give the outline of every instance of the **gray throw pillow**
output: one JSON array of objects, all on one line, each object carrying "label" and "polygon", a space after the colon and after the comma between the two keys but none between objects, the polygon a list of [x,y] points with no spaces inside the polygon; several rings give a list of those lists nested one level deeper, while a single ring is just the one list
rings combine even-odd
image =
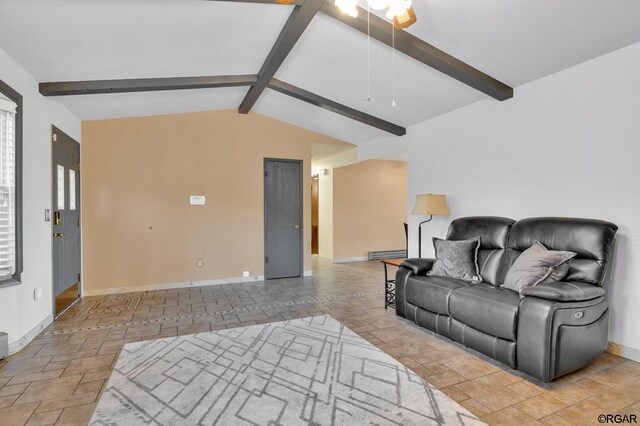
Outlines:
[{"label": "gray throw pillow", "polygon": [[549,250],[537,240],[531,247],[523,252],[516,260],[509,270],[502,287],[520,292],[522,289],[544,283],[560,281],[566,276],[569,268],[569,262],[578,254],[568,251],[557,251]]},{"label": "gray throw pillow", "polygon": [[477,261],[480,242],[480,237],[475,237],[471,239],[455,241],[451,240],[444,240],[437,238],[433,238],[436,260],[431,270],[428,275],[453,278],[470,281],[482,282]]}]

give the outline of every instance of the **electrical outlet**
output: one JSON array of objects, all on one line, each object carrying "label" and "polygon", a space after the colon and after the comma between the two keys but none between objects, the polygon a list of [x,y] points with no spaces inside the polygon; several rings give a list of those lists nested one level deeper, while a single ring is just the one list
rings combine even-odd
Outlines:
[{"label": "electrical outlet", "polygon": [[196,266],[199,267],[204,267],[204,262],[203,258],[198,258],[196,262]]},{"label": "electrical outlet", "polygon": [[243,271],[243,277],[249,277],[250,275],[250,271]]},{"label": "electrical outlet", "polygon": [[38,300],[41,299],[42,295],[42,289],[38,287],[34,289],[33,296],[34,300]]}]

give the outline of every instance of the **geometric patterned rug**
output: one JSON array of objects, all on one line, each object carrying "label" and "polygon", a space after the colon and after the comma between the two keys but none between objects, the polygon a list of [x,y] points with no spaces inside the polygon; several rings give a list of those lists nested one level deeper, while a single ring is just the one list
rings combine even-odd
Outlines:
[{"label": "geometric patterned rug", "polygon": [[430,424],[479,425],[484,424],[464,408],[433,387],[409,369],[328,315],[134,343],[125,345],[91,420],[92,425],[383,425],[426,425]]}]

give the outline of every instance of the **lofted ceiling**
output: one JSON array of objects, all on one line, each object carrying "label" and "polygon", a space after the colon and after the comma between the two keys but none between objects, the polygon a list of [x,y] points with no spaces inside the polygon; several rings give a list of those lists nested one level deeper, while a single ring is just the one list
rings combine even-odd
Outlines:
[{"label": "lofted ceiling", "polygon": [[[291,6],[194,0],[0,0],[0,46],[40,82],[77,80],[251,74],[258,72],[292,10]],[[640,1],[631,0],[414,0],[418,21],[409,32],[513,87],[517,86],[633,43],[640,41]],[[400,53],[396,55],[396,107],[391,107],[392,89],[391,49],[371,39],[371,102],[367,102],[367,36],[319,12],[275,75],[278,79],[377,117],[407,127],[485,98],[484,94]],[[248,87],[237,87],[159,92],[66,96],[55,98],[83,120],[231,108],[237,108],[247,91]],[[268,89],[257,100],[254,111],[352,143],[359,144],[388,135],[382,131]]]}]

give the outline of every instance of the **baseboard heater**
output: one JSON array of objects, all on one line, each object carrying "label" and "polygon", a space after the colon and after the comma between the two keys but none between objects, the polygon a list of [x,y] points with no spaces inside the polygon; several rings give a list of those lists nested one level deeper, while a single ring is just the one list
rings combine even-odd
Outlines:
[{"label": "baseboard heater", "polygon": [[7,357],[8,355],[8,336],[5,332],[0,332],[0,360]]},{"label": "baseboard heater", "polygon": [[378,260],[396,258],[407,258],[407,251],[403,249],[404,250],[395,250],[377,251],[373,251],[369,252],[369,260]]}]

